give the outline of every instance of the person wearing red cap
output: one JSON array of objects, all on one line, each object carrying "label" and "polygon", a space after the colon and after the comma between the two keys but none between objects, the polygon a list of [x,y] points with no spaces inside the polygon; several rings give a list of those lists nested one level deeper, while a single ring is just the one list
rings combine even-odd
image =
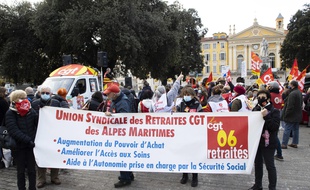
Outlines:
[{"label": "person wearing red cap", "polygon": [[[130,106],[130,102],[127,96],[122,92],[121,92],[119,87],[115,84],[110,84],[112,85],[108,86],[106,90],[104,90],[104,93],[107,97],[107,99],[112,101],[110,108],[110,110],[106,112],[105,113],[106,116],[112,116],[113,113],[130,113],[131,109]],[[115,188],[118,188],[130,185],[132,180],[134,180],[134,176],[132,172],[130,171],[120,171],[119,181],[118,182],[114,184]]]},{"label": "person wearing red cap", "polygon": [[240,85],[238,85],[234,87],[235,96],[230,104],[230,111],[241,112],[251,111],[247,108],[246,100],[247,101],[245,94],[246,91],[244,87]]}]

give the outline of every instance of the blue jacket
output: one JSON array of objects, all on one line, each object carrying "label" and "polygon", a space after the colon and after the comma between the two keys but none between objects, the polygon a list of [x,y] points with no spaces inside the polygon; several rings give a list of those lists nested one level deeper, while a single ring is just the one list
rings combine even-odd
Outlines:
[{"label": "blue jacket", "polygon": [[131,111],[130,102],[126,95],[124,93],[120,92],[120,95],[114,100],[113,100],[110,108],[110,112],[113,113],[130,113]]}]

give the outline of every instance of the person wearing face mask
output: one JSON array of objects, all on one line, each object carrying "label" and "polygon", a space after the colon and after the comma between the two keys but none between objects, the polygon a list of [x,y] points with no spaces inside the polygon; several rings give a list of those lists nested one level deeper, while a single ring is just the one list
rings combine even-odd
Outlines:
[{"label": "person wearing face mask", "polygon": [[[284,122],[284,130],[281,148],[283,149],[287,149],[287,145],[294,148],[298,148],[299,134],[299,123],[302,119],[302,110],[303,100],[302,93],[299,91],[298,86],[298,82],[295,80],[293,80],[289,82],[289,91],[290,91],[288,95],[284,101],[284,107],[282,113],[281,118]],[[290,133],[292,130],[293,132],[293,139],[292,144],[288,144]]]},{"label": "person wearing face mask", "polygon": [[16,140],[16,147],[15,152],[16,158],[14,158],[16,162],[17,168],[17,185],[19,190],[26,190],[25,173],[27,169],[29,185],[29,190],[36,190],[36,171],[35,169],[36,165],[35,158],[33,153],[33,149],[35,146],[34,140],[35,140],[36,133],[38,121],[38,116],[35,110],[31,108],[31,104],[27,98],[26,92],[22,90],[15,90],[10,94],[10,98],[11,104],[5,116],[5,125],[7,126],[9,134]]},{"label": "person wearing face mask", "polygon": [[[39,114],[39,110],[45,106],[60,107],[61,107],[60,102],[56,99],[52,98],[51,88],[50,90],[50,88],[46,86],[42,86],[40,89],[40,94],[41,94],[40,98],[37,99],[33,101],[31,105],[32,105],[33,109]],[[42,168],[38,167],[38,181],[37,186],[38,188],[42,188],[45,186],[46,182],[46,168]],[[52,168],[51,171],[51,183],[52,183],[56,185],[60,185],[61,183],[60,179],[59,178],[59,169],[55,168]]]},{"label": "person wearing face mask", "polygon": [[277,145],[277,134],[279,129],[280,123],[280,111],[277,109],[275,109],[272,103],[270,103],[271,96],[268,90],[259,90],[257,96],[258,100],[258,104],[253,108],[253,111],[261,111],[264,120],[265,120],[261,136],[256,155],[254,163],[255,169],[255,184],[248,190],[262,190],[263,164],[265,163],[268,172],[268,176],[269,184],[268,186],[269,190],[275,190],[277,182],[277,174],[275,165],[274,160],[274,156]]},{"label": "person wearing face mask", "polygon": [[[194,89],[189,86],[187,86],[182,89],[181,94],[183,94],[183,99],[181,103],[176,107],[177,112],[183,112],[187,113],[194,112],[202,112],[202,107],[198,99],[194,90]],[[192,180],[191,185],[192,187],[196,187],[198,184],[198,173],[193,173],[192,176]],[[183,173],[182,179],[180,181],[181,184],[186,184],[188,180],[188,173]]]},{"label": "person wearing face mask", "polygon": [[[107,99],[111,101],[111,104],[109,110],[105,112],[106,117],[107,116],[112,116],[113,113],[130,113],[131,111],[131,105],[130,101],[126,95],[120,90],[119,86],[115,84],[111,84],[105,89],[103,93],[107,96]],[[116,188],[120,188],[126,186],[131,185],[131,182],[134,181],[134,176],[132,172],[130,171],[120,171],[120,176],[118,177],[119,181],[113,185]]]},{"label": "person wearing face mask", "polygon": [[[281,116],[281,111],[283,107],[282,104],[283,106],[282,96],[281,96],[279,91],[280,87],[278,82],[274,81],[272,81],[267,84],[266,89],[270,92],[271,96],[270,102],[272,103],[275,108],[280,110],[280,114]],[[275,159],[280,160],[278,161],[283,161],[283,160],[281,145],[280,141],[277,135],[277,141],[278,145],[276,151]]]},{"label": "person wearing face mask", "polygon": [[214,87],[213,86],[212,92],[212,96],[208,99],[208,103],[206,109],[203,111],[208,112],[229,112],[229,109],[227,101],[222,97],[223,88],[224,86],[220,84]]}]

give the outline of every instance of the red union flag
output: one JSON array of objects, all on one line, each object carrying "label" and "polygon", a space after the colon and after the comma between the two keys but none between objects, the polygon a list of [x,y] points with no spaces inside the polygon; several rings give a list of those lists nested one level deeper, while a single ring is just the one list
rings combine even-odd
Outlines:
[{"label": "red union flag", "polygon": [[226,76],[226,80],[227,84],[229,82],[231,82],[231,73],[229,69]]},{"label": "red union flag", "polygon": [[288,81],[294,80],[297,79],[298,75],[299,77],[299,73],[297,60],[295,57],[294,62],[289,75],[288,77]]},{"label": "red union flag", "polygon": [[213,81],[213,79],[212,72],[211,72],[206,82],[205,87],[208,88],[208,84]]},{"label": "red union flag", "polygon": [[308,65],[299,75],[296,79],[298,82],[298,87],[301,92],[303,92],[304,88],[305,79],[307,68],[310,66]]},{"label": "red union flag", "polygon": [[254,52],[251,52],[251,64],[252,74],[255,75],[259,76],[260,74],[260,68],[262,61]]},{"label": "red union flag", "polygon": [[264,74],[259,77],[261,78],[257,79],[256,83],[259,85],[266,84],[269,82],[273,81],[274,79],[273,74],[271,70],[271,68],[268,68]]}]

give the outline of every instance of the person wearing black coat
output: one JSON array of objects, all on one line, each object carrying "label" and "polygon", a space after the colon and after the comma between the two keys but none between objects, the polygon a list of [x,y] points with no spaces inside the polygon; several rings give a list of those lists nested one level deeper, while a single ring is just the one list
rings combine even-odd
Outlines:
[{"label": "person wearing black coat", "polygon": [[276,168],[274,162],[274,156],[277,145],[277,133],[279,129],[280,123],[280,111],[273,106],[270,102],[271,96],[269,91],[265,90],[259,90],[257,96],[258,100],[258,104],[253,108],[253,111],[261,111],[264,120],[265,120],[259,144],[254,163],[255,167],[255,183],[249,190],[262,190],[263,166],[264,161],[266,166],[268,172],[269,186],[269,190],[276,190],[277,176]]},{"label": "person wearing black coat", "polygon": [[[191,114],[191,112],[203,112],[202,107],[199,101],[196,97],[196,93],[192,87],[188,86],[182,88],[181,92],[182,98],[182,102],[178,105],[176,107],[176,111],[178,112],[182,112],[186,113]],[[198,173],[194,173],[193,172],[192,177],[191,187],[196,187],[198,184]],[[186,184],[188,180],[188,173],[183,173],[182,177],[180,181],[181,184]]]},{"label": "person wearing black coat", "polygon": [[9,104],[7,100],[6,99],[5,95],[7,90],[5,89],[7,88],[1,87],[0,88],[0,123],[1,125],[3,121],[6,113],[9,108]]},{"label": "person wearing black coat", "polygon": [[[41,86],[40,93],[41,95],[39,99],[34,100],[31,105],[32,105],[33,109],[39,114],[40,107],[41,108],[45,106],[60,107],[60,103],[58,100],[51,98],[52,92],[51,94],[51,90],[49,87],[43,86],[42,88]],[[38,167],[38,182],[37,187],[40,188],[44,187],[46,183],[46,168],[42,168]],[[60,179],[59,178],[59,169],[55,168],[51,168],[51,181],[53,184],[60,185],[61,183]]]},{"label": "person wearing black coat", "polygon": [[19,190],[26,190],[25,175],[26,168],[28,176],[29,184],[29,190],[36,190],[36,169],[35,171],[36,164],[33,149],[35,146],[34,142],[36,134],[37,127],[38,121],[38,116],[35,110],[31,108],[31,104],[27,98],[26,92],[22,90],[17,90],[12,92],[10,96],[11,104],[10,108],[7,112],[5,116],[5,124],[8,129],[9,134],[15,139],[16,143],[16,148],[15,152],[16,156],[15,160],[17,165],[17,185]]},{"label": "person wearing black coat", "polygon": [[96,91],[92,96],[92,98],[91,98],[88,110],[94,111],[98,111],[99,106],[101,103],[102,101],[103,103],[103,96],[101,91]]}]

